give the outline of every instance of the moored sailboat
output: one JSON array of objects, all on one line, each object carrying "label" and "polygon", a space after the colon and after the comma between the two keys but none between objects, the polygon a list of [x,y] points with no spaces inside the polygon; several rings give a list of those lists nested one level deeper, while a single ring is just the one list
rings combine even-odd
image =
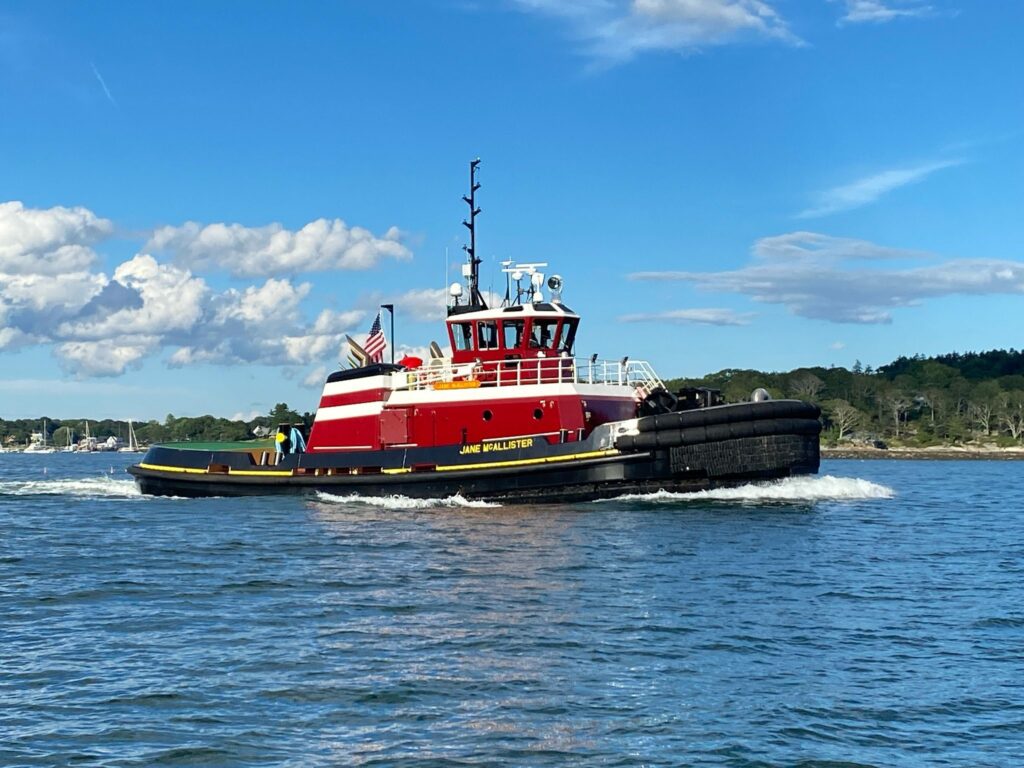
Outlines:
[{"label": "moored sailboat", "polygon": [[118,452],[135,453],[141,453],[142,449],[140,448],[134,428],[132,420],[130,418],[127,423],[128,425],[128,445],[118,448]]}]

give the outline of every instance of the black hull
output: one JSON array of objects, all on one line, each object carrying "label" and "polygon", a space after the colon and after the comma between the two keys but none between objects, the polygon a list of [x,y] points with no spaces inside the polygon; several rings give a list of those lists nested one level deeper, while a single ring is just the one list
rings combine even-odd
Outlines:
[{"label": "black hull", "polygon": [[[573,502],[660,491],[693,491],[817,473],[820,461],[817,410],[802,403],[787,410],[778,403],[728,406],[696,412],[641,418],[637,434],[620,436],[615,442],[520,446],[487,463],[465,446],[367,454],[311,454],[287,457],[280,465],[254,468],[243,463],[252,461],[249,453],[225,453],[152,448],[141,464],[130,468],[144,494],[188,497],[262,495],[289,493],[440,498],[458,495],[471,499],[517,503]],[[365,468],[367,460],[382,466]],[[655,419],[666,421],[664,427],[657,426]]]}]

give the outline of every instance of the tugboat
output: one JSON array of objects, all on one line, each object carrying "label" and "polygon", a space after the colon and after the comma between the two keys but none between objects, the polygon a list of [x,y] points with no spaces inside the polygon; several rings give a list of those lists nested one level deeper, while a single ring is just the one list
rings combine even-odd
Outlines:
[{"label": "tugboat", "polygon": [[476,229],[479,159],[470,163],[469,215],[464,284],[452,283],[446,328],[451,354],[431,343],[431,359],[386,363],[350,341],[359,364],[328,375],[305,447],[293,427],[290,453],[246,446],[153,445],[138,464],[128,468],[145,494],[197,497],[327,492],[344,495],[444,498],[450,496],[521,503],[580,501],[659,491],[689,491],[817,473],[819,466],[820,409],[799,400],[771,400],[766,391],[757,389],[748,403],[724,404],[717,390],[690,388],[671,394],[649,364],[626,357],[614,361],[576,358],[574,344],[581,317],[562,301],[563,278],[539,271],[547,264],[503,262],[507,290],[500,306],[490,307],[480,289]]}]

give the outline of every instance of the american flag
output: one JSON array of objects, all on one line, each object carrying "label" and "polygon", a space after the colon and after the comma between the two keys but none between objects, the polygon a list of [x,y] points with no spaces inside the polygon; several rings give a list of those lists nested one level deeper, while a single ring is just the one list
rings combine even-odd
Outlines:
[{"label": "american flag", "polygon": [[371,361],[378,363],[383,362],[383,353],[387,346],[384,334],[381,325],[381,314],[379,311],[372,325],[367,339],[363,346]]}]

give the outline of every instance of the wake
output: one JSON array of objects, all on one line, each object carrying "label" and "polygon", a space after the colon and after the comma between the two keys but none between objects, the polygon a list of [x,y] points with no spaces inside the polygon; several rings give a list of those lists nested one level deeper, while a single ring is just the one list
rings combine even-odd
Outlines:
[{"label": "wake", "polygon": [[117,479],[107,476],[72,479],[53,479],[8,481],[0,482],[0,496],[63,496],[87,498],[136,498],[142,495],[133,479]]},{"label": "wake", "polygon": [[477,508],[489,508],[500,507],[500,504],[476,500],[469,500],[458,494],[444,498],[417,499],[399,495],[393,495],[377,497],[373,496],[363,496],[356,494],[343,496],[326,492],[317,492],[317,497],[322,501],[330,503],[351,504],[357,504],[397,510],[429,509],[446,507]]},{"label": "wake", "polygon": [[603,501],[635,501],[665,503],[684,501],[725,501],[746,503],[779,502],[850,501],[894,498],[896,492],[891,488],[859,478],[843,478],[825,475],[788,478],[783,480],[732,487],[690,492],[675,492],[661,491],[645,494],[627,494]]}]

